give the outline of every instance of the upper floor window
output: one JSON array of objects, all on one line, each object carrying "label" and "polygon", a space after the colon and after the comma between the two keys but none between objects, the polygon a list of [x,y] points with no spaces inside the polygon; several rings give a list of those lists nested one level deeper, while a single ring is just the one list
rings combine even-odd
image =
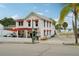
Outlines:
[{"label": "upper floor window", "polygon": [[31,26],[31,22],[28,22],[28,26],[30,27]]},{"label": "upper floor window", "polygon": [[23,26],[23,21],[21,21],[20,23],[19,21],[19,26]]},{"label": "upper floor window", "polygon": [[48,26],[48,20],[47,22],[47,28]]},{"label": "upper floor window", "polygon": [[50,23],[50,28],[51,26],[51,21]]},{"label": "upper floor window", "polygon": [[36,24],[34,25],[38,26],[38,21],[35,21]]},{"label": "upper floor window", "polygon": [[45,19],[44,21],[44,28],[45,26]]}]

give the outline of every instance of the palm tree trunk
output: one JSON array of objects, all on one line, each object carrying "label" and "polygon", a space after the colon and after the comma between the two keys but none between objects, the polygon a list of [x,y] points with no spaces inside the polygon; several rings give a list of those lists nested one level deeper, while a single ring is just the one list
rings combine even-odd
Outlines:
[{"label": "palm tree trunk", "polygon": [[76,7],[75,6],[74,11],[75,23],[75,27],[74,31],[75,37],[75,44],[78,44],[77,32],[77,16]]}]

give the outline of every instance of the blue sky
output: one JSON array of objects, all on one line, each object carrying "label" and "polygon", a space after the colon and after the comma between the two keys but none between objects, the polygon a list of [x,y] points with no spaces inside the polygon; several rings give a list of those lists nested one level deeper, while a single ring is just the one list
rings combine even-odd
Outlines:
[{"label": "blue sky", "polygon": [[35,4],[34,3],[28,4],[30,3],[25,4],[21,3],[23,4],[17,3],[19,4],[0,4],[0,18],[12,16],[15,16],[24,17],[28,15],[28,13],[33,11],[38,12],[43,15],[48,17],[56,19],[57,18],[58,18],[61,8],[62,10],[62,5],[60,4],[53,4],[55,3],[51,4],[50,3],[48,4],[44,3],[46,4],[41,3],[37,4],[39,3]]},{"label": "blue sky", "polygon": [[[58,3],[24,3],[26,4],[22,3],[15,3],[17,4],[13,3],[8,3],[4,4],[0,4],[0,19],[4,18],[5,17],[12,17],[16,19],[18,18],[22,18],[26,17],[29,13],[33,11],[45,16],[50,17],[48,18],[53,18],[54,20],[58,20],[59,19],[59,15],[61,10],[64,6],[64,4]],[[70,28],[71,26],[70,27],[71,24],[71,19],[70,21],[68,17],[67,19],[69,20],[67,20],[69,24]]]}]

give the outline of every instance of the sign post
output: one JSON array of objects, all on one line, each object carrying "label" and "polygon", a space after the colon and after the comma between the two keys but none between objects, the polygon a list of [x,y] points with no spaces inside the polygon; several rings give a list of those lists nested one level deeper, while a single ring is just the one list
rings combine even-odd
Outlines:
[{"label": "sign post", "polygon": [[34,27],[33,24],[34,26],[33,22],[33,18],[32,20],[32,42],[34,45]]}]

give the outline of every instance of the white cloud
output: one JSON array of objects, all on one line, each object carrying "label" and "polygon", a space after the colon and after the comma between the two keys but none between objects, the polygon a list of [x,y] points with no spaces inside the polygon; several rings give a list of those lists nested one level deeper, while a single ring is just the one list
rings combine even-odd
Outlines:
[{"label": "white cloud", "polygon": [[57,18],[53,20],[57,21],[60,20],[58,19],[60,18]]},{"label": "white cloud", "polygon": [[44,15],[44,14],[40,12],[36,12],[37,14]]},{"label": "white cloud", "polygon": [[0,8],[6,8],[6,6],[2,4],[0,4]]},{"label": "white cloud", "polygon": [[[72,25],[73,13],[69,13],[65,19],[63,20],[66,22],[68,22],[68,28],[72,28]],[[59,17],[55,19],[54,20],[58,22],[59,18]]]},{"label": "white cloud", "polygon": [[73,13],[71,11],[67,16],[67,17],[72,18],[73,17]]},{"label": "white cloud", "polygon": [[14,14],[16,15],[11,16],[14,20],[15,18],[15,20],[20,18],[18,14]]}]

